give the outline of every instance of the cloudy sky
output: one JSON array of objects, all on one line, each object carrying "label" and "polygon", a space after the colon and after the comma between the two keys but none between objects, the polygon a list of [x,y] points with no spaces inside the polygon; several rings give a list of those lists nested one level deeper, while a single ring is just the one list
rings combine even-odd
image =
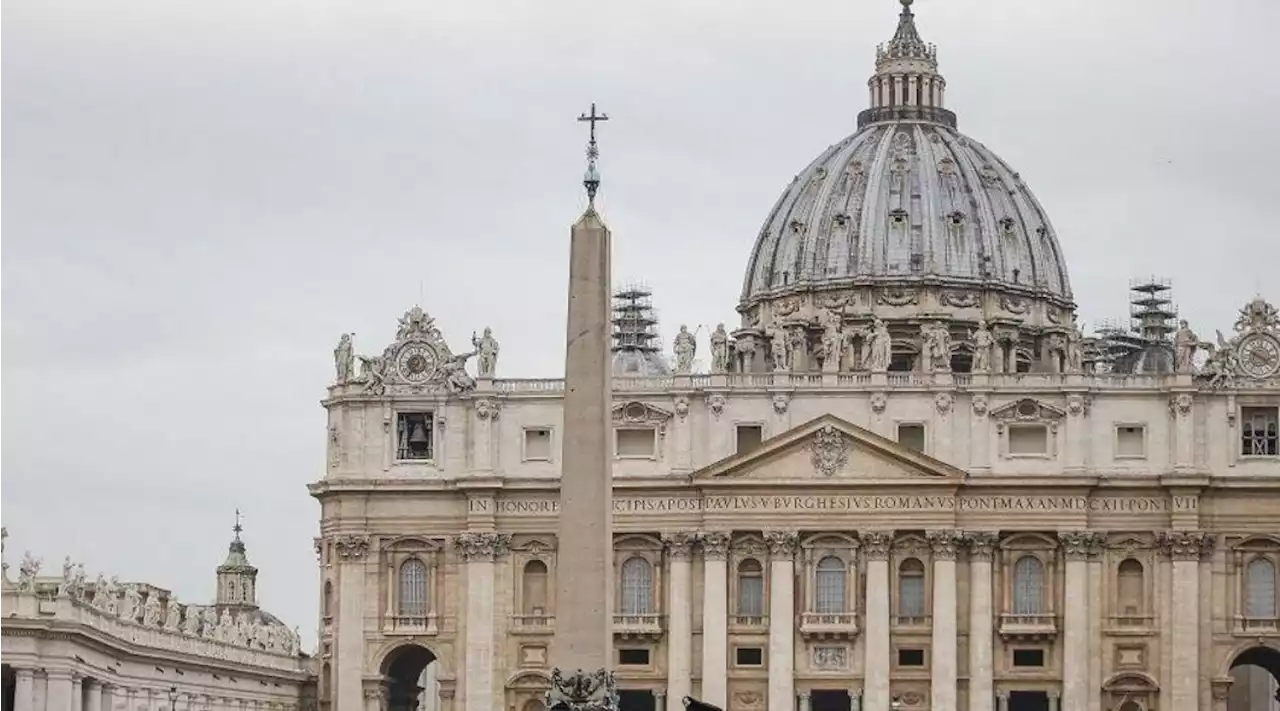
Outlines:
[{"label": "cloudy sky", "polygon": [[[304,487],[322,474],[325,446],[324,387],[332,375],[331,350],[340,331],[355,331],[358,351],[378,351],[392,338],[396,316],[419,300],[457,348],[487,324],[503,343],[500,375],[554,378],[561,373],[568,226],[580,212],[584,128],[572,120],[594,100],[614,118],[602,128],[603,209],[616,237],[615,278],[652,285],[668,342],[679,324],[729,322],[756,231],[781,189],[821,150],[852,132],[877,43],[891,37],[898,8],[892,0],[795,0],[779,3],[714,0],[113,0],[7,0],[3,16],[3,486],[11,565],[29,547],[53,570],[67,552],[97,570],[171,586],[184,600],[210,599],[236,506],[244,511],[250,559],[261,568],[260,601],[314,639],[317,595],[312,541],[319,511]],[[936,44],[960,128],[1002,155],[1030,184],[1052,217],[1066,253],[1083,321],[1122,316],[1130,277],[1152,275],[1173,279],[1179,307],[1204,336],[1231,325],[1238,308],[1259,290],[1276,301],[1277,230],[1280,88],[1272,75],[1271,30],[1280,24],[1280,4],[1270,0],[1075,0],[917,0],[921,34]]]}]

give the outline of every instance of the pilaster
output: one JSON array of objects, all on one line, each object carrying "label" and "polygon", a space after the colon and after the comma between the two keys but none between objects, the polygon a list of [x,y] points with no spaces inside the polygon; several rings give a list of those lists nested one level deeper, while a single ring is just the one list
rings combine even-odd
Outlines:
[{"label": "pilaster", "polygon": [[34,675],[33,670],[26,668],[16,668],[15,673],[14,711],[34,711]]},{"label": "pilaster", "polygon": [[668,677],[666,695],[668,711],[683,711],[683,698],[692,695],[692,622],[691,579],[691,553],[697,538],[695,534],[687,532],[662,534],[669,567],[667,612],[668,616],[667,645],[668,656],[667,665]]},{"label": "pilaster", "polygon": [[455,545],[463,556],[466,567],[466,671],[463,704],[465,711],[490,711],[494,706],[494,664],[495,560],[507,554],[511,539],[510,534],[490,532],[467,532],[455,537]]},{"label": "pilaster", "polygon": [[1169,703],[1161,706],[1169,711],[1194,711],[1199,708],[1199,685],[1200,677],[1199,642],[1200,608],[1199,571],[1200,561],[1213,552],[1215,538],[1210,534],[1198,531],[1169,531],[1159,534],[1158,543],[1162,553],[1172,560],[1171,649],[1171,678]]},{"label": "pilaster", "polygon": [[[864,652],[864,675],[863,710],[868,711],[890,711],[890,603],[888,594],[867,594],[865,604],[866,610]],[[870,591],[891,591],[888,567],[889,552],[893,539],[892,531],[871,531],[861,534],[862,549],[866,562],[867,576],[866,589]]]},{"label": "pilaster", "polygon": [[969,595],[968,646],[969,658],[968,711],[992,711],[994,697],[993,656],[994,613],[992,586],[992,560],[999,536],[994,532],[968,532],[965,541],[969,556]]},{"label": "pilaster", "polygon": [[363,705],[363,695],[360,681],[363,676],[365,586],[365,564],[371,541],[368,536],[357,534],[344,534],[336,537],[334,541],[335,550],[338,556],[339,597],[336,642],[337,656],[333,677],[339,708],[361,709]]},{"label": "pilaster", "polygon": [[795,701],[794,674],[795,611],[794,604],[794,558],[798,544],[798,533],[791,531],[768,531],[764,535],[770,558],[770,569],[768,669],[768,709],[791,709]]},{"label": "pilaster", "polygon": [[727,558],[730,536],[727,532],[714,531],[699,533],[699,542],[704,561],[701,687],[701,699],[720,708],[727,708],[727,624],[728,616],[727,601],[728,595]]}]

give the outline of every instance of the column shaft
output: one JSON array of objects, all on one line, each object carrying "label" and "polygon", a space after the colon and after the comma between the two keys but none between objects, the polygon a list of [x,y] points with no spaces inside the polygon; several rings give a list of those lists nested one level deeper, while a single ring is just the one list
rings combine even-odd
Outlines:
[{"label": "column shaft", "polygon": [[363,692],[362,688],[364,644],[365,555],[368,543],[367,539],[360,541],[354,538],[339,540],[339,596],[337,630],[337,658],[332,679],[336,685],[337,708],[360,709],[363,703]]},{"label": "column shaft", "polygon": [[971,539],[969,564],[970,570],[968,640],[969,659],[968,711],[992,711],[994,696],[993,673],[993,606],[991,549],[987,547],[984,554],[979,554]]},{"label": "column shaft", "polygon": [[1088,636],[1088,569],[1086,559],[1077,556],[1068,549],[1065,575],[1063,627],[1062,706],[1063,711],[1087,711],[1087,696],[1089,657]]},{"label": "column shaft", "polygon": [[1100,550],[1090,557],[1088,564],[1089,576],[1089,635],[1088,648],[1092,651],[1089,655],[1088,692],[1087,711],[1102,711],[1102,667],[1103,655],[1099,650],[1103,650],[1103,573]]},{"label": "column shaft", "polygon": [[1199,560],[1175,560],[1172,564],[1173,571],[1172,630],[1172,683],[1170,711],[1195,711],[1199,706],[1199,581]]},{"label": "column shaft", "polygon": [[701,683],[701,699],[720,708],[727,708],[727,589],[727,549],[730,537],[722,532],[702,534],[701,541],[704,558]]},{"label": "column shaft", "polygon": [[72,697],[73,689],[71,675],[65,672],[49,672],[47,676],[46,711],[72,711]]},{"label": "column shaft", "polygon": [[794,685],[794,636],[795,632],[794,587],[794,555],[797,536],[793,533],[769,532],[766,536],[770,551],[768,707],[770,711],[794,711],[796,700]]},{"label": "column shaft", "polygon": [[82,711],[83,692],[82,681],[82,677],[77,674],[73,674],[72,678],[71,695],[71,711]]},{"label": "column shaft", "polygon": [[692,695],[692,614],[691,591],[691,549],[695,539],[691,534],[677,533],[664,537],[670,566],[668,588],[667,612],[669,620],[667,634],[668,656],[667,672],[668,678],[665,699],[668,711],[684,711],[683,698]]},{"label": "column shaft", "polygon": [[86,703],[84,707],[85,711],[102,711],[102,685],[95,681],[89,681],[84,684]]},{"label": "column shaft", "polygon": [[937,531],[928,534],[934,558],[933,567],[933,581],[931,678],[931,709],[957,709],[957,621],[956,546],[959,541],[958,535],[952,531]]},{"label": "column shaft", "polygon": [[15,684],[14,711],[34,711],[34,684],[33,671],[29,669],[17,669],[15,673]]},{"label": "column shaft", "polygon": [[465,659],[466,667],[463,707],[466,711],[491,711],[494,707],[494,673],[495,631],[494,621],[495,599],[494,583],[495,573],[495,559],[507,552],[510,540],[509,534],[481,532],[460,534],[455,543],[461,551],[466,562],[467,590],[465,639],[466,643]]},{"label": "column shaft", "polygon": [[867,559],[867,576],[865,602],[865,621],[863,710],[868,711],[890,711],[890,612],[889,599],[890,583],[888,565],[888,550],[892,540],[892,534],[887,532],[874,532],[863,535],[863,549]]}]

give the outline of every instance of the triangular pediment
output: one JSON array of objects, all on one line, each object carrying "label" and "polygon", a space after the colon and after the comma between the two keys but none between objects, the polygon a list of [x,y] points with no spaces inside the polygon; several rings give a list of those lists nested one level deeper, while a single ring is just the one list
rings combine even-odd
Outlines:
[{"label": "triangular pediment", "polygon": [[833,415],[824,415],[765,441],[755,450],[723,459],[693,474],[695,480],[732,479],[742,481],[796,481],[867,480],[872,481],[905,480],[960,483],[967,475],[961,470],[855,425]]}]

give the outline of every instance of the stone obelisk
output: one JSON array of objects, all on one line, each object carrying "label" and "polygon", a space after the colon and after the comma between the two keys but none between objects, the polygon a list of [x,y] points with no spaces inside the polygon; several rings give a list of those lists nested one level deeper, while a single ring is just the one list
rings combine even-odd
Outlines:
[{"label": "stone obelisk", "polygon": [[555,669],[548,707],[580,709],[617,709],[617,698],[610,669],[612,653],[612,549],[611,326],[611,235],[593,204],[600,182],[597,166],[596,124],[607,119],[594,106],[578,120],[590,123],[587,170],[584,181],[589,201],[586,211],[571,229],[564,400],[556,585],[556,619],[551,661]]}]

